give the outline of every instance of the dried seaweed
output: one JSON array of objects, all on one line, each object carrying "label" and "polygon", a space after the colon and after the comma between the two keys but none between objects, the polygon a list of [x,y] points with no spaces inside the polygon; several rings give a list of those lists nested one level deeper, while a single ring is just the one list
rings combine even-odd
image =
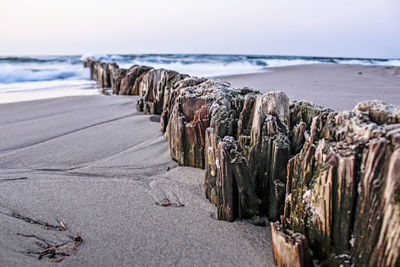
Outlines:
[{"label": "dried seaweed", "polygon": [[179,201],[175,202],[171,202],[168,198],[165,198],[160,201],[162,202],[155,202],[156,205],[164,207],[184,207],[184,204],[180,203]]},{"label": "dried seaweed", "polygon": [[[37,240],[35,244],[44,250],[38,251],[40,252],[30,251],[24,252],[28,255],[33,255],[37,256],[38,260],[46,262],[60,262],[69,256],[77,254],[77,248],[83,241],[82,237],[78,235],[74,236],[69,236],[69,241],[58,244],[53,244],[55,243],[44,238],[40,237],[36,235],[30,234],[17,233],[17,236],[28,238],[33,238]],[[63,229],[64,232],[67,228],[63,222],[59,220],[60,227],[56,229]]]}]

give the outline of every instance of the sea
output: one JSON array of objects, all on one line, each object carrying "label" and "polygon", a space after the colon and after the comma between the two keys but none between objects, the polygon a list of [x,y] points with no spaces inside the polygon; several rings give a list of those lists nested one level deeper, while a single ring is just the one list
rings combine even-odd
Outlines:
[{"label": "sea", "polygon": [[102,54],[87,54],[83,55],[53,56],[0,56],[0,103],[4,103],[74,95],[86,95],[99,94],[100,91],[96,87],[94,81],[89,80],[89,70],[83,67],[83,62],[87,57],[107,62],[117,62],[121,68],[128,68],[134,64],[147,65],[156,68],[164,68],[199,77],[215,77],[219,76],[262,72],[274,67],[320,63],[327,64],[356,64],[367,65],[400,66],[400,59],[364,58],[318,57],[261,55],[229,55],[207,54]]}]

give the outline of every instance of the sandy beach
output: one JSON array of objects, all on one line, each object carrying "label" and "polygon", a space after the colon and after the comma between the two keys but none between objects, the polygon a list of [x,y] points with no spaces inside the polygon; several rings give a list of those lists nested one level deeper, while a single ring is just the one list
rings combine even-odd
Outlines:
[{"label": "sandy beach", "polygon": [[359,101],[378,99],[393,104],[400,105],[400,67],[376,66],[328,64],[311,64],[307,65],[290,66],[274,68],[269,68],[266,73],[261,73],[240,75],[226,76],[222,77],[236,87],[248,86],[264,93],[273,90],[280,90],[285,92],[288,96],[290,100],[307,100],[333,109],[339,111],[348,110],[352,110]]},{"label": "sandy beach", "polygon": [[[0,104],[0,266],[42,265],[38,258],[46,242],[54,246],[65,244],[73,247],[74,239],[79,235],[84,241],[60,263],[67,266],[131,265],[162,266],[172,265],[187,266],[195,265],[226,266],[238,265],[253,266],[273,266],[269,227],[256,227],[244,221],[229,222],[215,220],[216,208],[205,199],[203,190],[204,170],[181,167],[171,160],[166,140],[160,131],[159,116],[147,116],[136,111],[136,97],[99,96],[74,96],[5,104]],[[352,109],[357,102],[368,99],[380,99],[395,104],[400,104],[400,68],[350,65],[308,65],[290,67],[274,68],[270,72],[223,77],[235,86],[248,86],[261,91],[280,90],[285,91],[291,100],[305,99],[339,110]],[[173,206],[163,207],[166,198]]]}]

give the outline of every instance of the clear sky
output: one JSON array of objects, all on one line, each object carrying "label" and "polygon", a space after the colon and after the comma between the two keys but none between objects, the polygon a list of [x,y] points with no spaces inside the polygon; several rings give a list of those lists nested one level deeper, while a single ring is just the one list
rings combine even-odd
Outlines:
[{"label": "clear sky", "polygon": [[155,0],[149,1],[137,0],[0,0],[0,55],[40,54],[124,53],[214,53],[333,56],[362,57],[400,57],[400,0],[248,0],[244,1],[232,0]]}]

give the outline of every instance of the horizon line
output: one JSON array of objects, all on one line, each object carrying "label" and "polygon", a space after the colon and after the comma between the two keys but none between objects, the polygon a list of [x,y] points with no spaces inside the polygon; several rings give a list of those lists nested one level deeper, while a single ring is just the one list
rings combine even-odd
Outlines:
[{"label": "horizon line", "polygon": [[15,54],[6,54],[0,53],[0,57],[25,57],[44,56],[42,57],[49,56],[84,56],[85,54],[100,55],[202,55],[225,56],[258,56],[281,57],[287,57],[310,58],[325,58],[330,59],[328,58],[343,59],[356,59],[379,60],[387,60],[400,59],[400,57],[370,57],[348,56],[332,56],[310,55],[304,55],[282,54],[271,54],[249,53],[195,53],[197,52],[191,53],[174,53],[162,52],[156,53],[152,52],[140,53],[127,53],[125,52],[121,53],[117,52],[107,53],[95,53],[88,52],[84,53],[60,53],[38,54],[34,53],[30,54],[29,53]]}]

